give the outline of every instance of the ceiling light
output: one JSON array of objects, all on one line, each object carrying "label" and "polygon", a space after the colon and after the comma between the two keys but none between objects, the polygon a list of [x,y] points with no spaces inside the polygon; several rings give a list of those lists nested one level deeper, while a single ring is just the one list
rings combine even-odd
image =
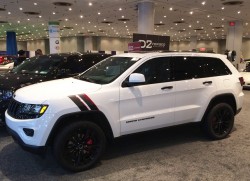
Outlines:
[{"label": "ceiling light", "polygon": [[164,18],[168,17],[166,16],[165,14]]},{"label": "ceiling light", "polygon": [[69,8],[69,11],[72,11],[72,8]]},{"label": "ceiling light", "polygon": [[207,3],[204,1],[200,4],[205,5]]},{"label": "ceiling light", "polygon": [[171,7],[168,9],[171,11],[174,9]]},{"label": "ceiling light", "polygon": [[8,12],[9,16],[11,13],[12,12]]},{"label": "ceiling light", "polygon": [[90,3],[87,5],[92,6],[93,5],[92,2],[88,2]]},{"label": "ceiling light", "polygon": [[68,21],[67,17],[65,20],[66,21]]},{"label": "ceiling light", "polygon": [[83,18],[83,15],[80,15],[80,18]]},{"label": "ceiling light", "polygon": [[99,15],[102,13],[98,12],[98,16]]},{"label": "ceiling light", "polygon": [[224,7],[220,8],[223,10],[226,8]]},{"label": "ceiling light", "polygon": [[51,14],[55,15],[57,13],[54,12]]},{"label": "ceiling light", "polygon": [[193,13],[193,11],[190,11],[192,12],[188,13],[192,15]]},{"label": "ceiling light", "polygon": [[240,11],[236,12],[239,14],[242,12]]},{"label": "ceiling light", "polygon": [[17,21],[17,23],[20,23],[20,21]]},{"label": "ceiling light", "polygon": [[122,8],[119,8],[119,11],[122,11]]},{"label": "ceiling light", "polygon": [[208,18],[210,18],[210,15],[207,15]]},{"label": "ceiling light", "polygon": [[43,16],[39,15],[39,19],[40,18]]},{"label": "ceiling light", "polygon": [[35,1],[34,3],[35,7],[37,4]]},{"label": "ceiling light", "polygon": [[24,9],[21,7],[18,9],[21,11]]},{"label": "ceiling light", "polygon": [[223,18],[220,20],[224,21],[226,19]]}]

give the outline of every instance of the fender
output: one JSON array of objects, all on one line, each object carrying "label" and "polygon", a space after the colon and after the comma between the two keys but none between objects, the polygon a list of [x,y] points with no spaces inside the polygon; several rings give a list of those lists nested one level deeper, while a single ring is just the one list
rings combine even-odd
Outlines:
[{"label": "fender", "polygon": [[88,111],[81,111],[67,114],[60,116],[54,125],[50,133],[46,142],[46,147],[47,145],[51,145],[51,143],[53,143],[54,138],[61,129],[66,126],[70,124],[75,121],[91,121],[97,124],[103,131],[108,141],[112,141],[114,138],[113,132],[111,127],[106,117],[101,111],[97,110],[92,110]]}]

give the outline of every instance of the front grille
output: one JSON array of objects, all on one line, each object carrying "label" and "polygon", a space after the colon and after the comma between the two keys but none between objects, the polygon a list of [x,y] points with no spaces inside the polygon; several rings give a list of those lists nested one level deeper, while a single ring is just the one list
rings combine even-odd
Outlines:
[{"label": "front grille", "polygon": [[17,116],[18,111],[22,105],[23,104],[19,102],[13,99],[12,99],[9,104],[7,112],[10,116],[14,118],[18,118],[18,114]]},{"label": "front grille", "polygon": [[9,104],[7,112],[10,116],[16,119],[32,119],[40,117],[40,115],[30,113],[25,109],[25,105],[28,105],[24,103],[21,103],[17,101],[14,99],[12,99]]}]

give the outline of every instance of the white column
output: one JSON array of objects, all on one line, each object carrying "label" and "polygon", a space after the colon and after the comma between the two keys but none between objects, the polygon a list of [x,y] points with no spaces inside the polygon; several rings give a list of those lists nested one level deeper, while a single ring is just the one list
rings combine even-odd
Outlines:
[{"label": "white column", "polygon": [[231,26],[229,22],[228,27],[228,29],[226,43],[226,49],[231,51],[234,50],[236,51],[236,59],[233,63],[237,68],[240,61],[240,59],[242,48],[241,50],[242,45],[243,27],[243,25],[241,21],[235,21],[233,25],[231,22]]},{"label": "white column", "polygon": [[190,39],[190,49],[192,50],[197,48],[197,36],[191,36]]},{"label": "white column", "polygon": [[154,21],[155,7],[153,2],[147,1],[146,2],[142,2],[138,3],[138,33],[143,34],[153,34],[154,30]]},{"label": "white column", "polygon": [[60,53],[60,31],[59,22],[49,22],[49,41],[50,49],[50,53]]}]

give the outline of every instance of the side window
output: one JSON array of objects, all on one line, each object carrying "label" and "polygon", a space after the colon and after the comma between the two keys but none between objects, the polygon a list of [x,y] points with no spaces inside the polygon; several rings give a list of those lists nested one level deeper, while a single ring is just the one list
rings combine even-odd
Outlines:
[{"label": "side window", "polygon": [[228,67],[225,65],[223,61],[217,58],[213,58],[207,57],[203,59],[204,63],[204,72],[206,77],[208,77],[219,76],[232,74]]},{"label": "side window", "polygon": [[174,74],[173,79],[177,81],[180,80],[187,80],[189,79],[203,77],[203,74],[202,69],[199,65],[194,62],[197,62],[193,59],[196,57],[174,57],[173,62],[174,66],[173,64]]},{"label": "side window", "polygon": [[207,57],[175,57],[173,63],[174,61],[174,74],[173,79],[177,81],[180,80],[184,80],[201,78],[217,76],[232,74],[228,68],[221,60],[217,58]]},{"label": "side window", "polygon": [[155,58],[148,61],[143,64],[134,71],[134,73],[139,73],[144,74],[146,82],[146,84],[153,84],[158,83],[167,82],[171,81],[171,75],[170,58],[168,57],[162,57],[160,58]]},{"label": "side window", "polygon": [[64,69],[66,70],[68,74],[73,74],[82,72],[79,70],[81,69],[79,61],[80,59],[80,57],[76,55],[73,56],[70,56],[66,59],[65,59],[63,63],[60,67],[60,69]]}]

